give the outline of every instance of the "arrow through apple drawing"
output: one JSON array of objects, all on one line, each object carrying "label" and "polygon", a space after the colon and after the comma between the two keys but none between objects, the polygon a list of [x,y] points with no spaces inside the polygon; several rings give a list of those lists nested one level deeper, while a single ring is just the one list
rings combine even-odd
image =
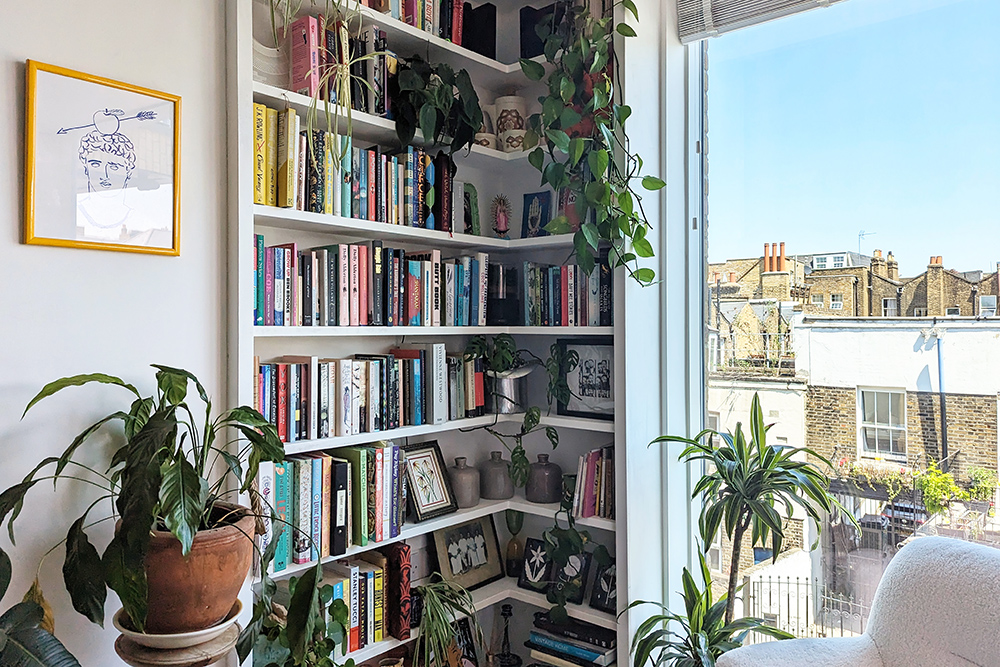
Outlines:
[{"label": "arrow through apple drawing", "polygon": [[123,117],[126,113],[120,109],[105,109],[99,110],[94,113],[92,123],[73,127],[60,128],[55,134],[64,135],[71,131],[84,129],[93,127],[103,135],[112,135],[118,133],[122,122],[130,120],[146,121],[156,119],[156,111],[141,111],[130,117]]}]

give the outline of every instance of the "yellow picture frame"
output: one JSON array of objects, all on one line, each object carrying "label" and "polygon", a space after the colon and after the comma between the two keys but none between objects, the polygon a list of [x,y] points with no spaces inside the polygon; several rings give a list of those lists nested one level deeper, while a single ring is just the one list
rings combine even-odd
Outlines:
[{"label": "yellow picture frame", "polygon": [[179,256],[180,252],[180,155],[181,97],[171,94],[28,59],[26,69],[24,244]]}]

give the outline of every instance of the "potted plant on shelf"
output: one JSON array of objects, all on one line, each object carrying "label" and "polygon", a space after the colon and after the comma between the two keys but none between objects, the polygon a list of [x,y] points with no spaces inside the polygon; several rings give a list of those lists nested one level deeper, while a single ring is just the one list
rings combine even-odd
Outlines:
[{"label": "potted plant on shelf", "polygon": [[[103,625],[107,587],[115,591],[121,600],[126,624],[136,631],[154,634],[174,634],[212,627],[231,614],[255,553],[254,536],[258,518],[250,509],[226,501],[225,497],[250,491],[261,461],[282,461],[285,454],[275,428],[251,407],[241,406],[213,416],[212,404],[202,384],[187,370],[155,365],[156,393],[148,397],[120,378],[104,374],[77,375],[50,382],[28,403],[25,414],[43,399],[67,388],[97,383],[120,387],[130,394],[130,405],[99,420],[80,433],[60,456],[44,458],[21,482],[0,493],[0,522],[6,520],[13,539],[15,522],[25,505],[27,491],[43,480],[75,479],[100,490],[100,494],[70,526],[66,539],[66,557],[63,569],[65,585],[75,609],[96,624]],[[111,422],[121,422],[124,436],[104,470],[81,463],[84,446],[93,447],[98,432]],[[115,534],[102,555],[91,542],[86,529],[110,518],[117,518]],[[205,409],[198,418],[187,400],[192,383]],[[105,502],[111,503],[110,516],[90,521],[91,511]]]},{"label": "potted plant on shelf", "polygon": [[430,582],[413,588],[420,602],[413,606],[419,608],[417,623],[418,630],[413,652],[414,658],[414,667],[446,667],[451,662],[446,659],[455,645],[455,629],[452,623],[464,617],[468,617],[472,626],[473,640],[476,644],[483,645],[483,633],[477,619],[475,602],[471,594],[460,585],[439,578],[434,580],[433,575]]},{"label": "potted plant on shelf", "polygon": [[498,334],[491,339],[487,336],[477,335],[470,339],[464,354],[466,361],[471,361],[479,358],[483,359],[487,381],[487,409],[497,414],[513,414],[523,409],[527,375],[533,371],[537,360],[528,361],[523,358],[525,354],[533,356],[530,352],[518,348],[512,336],[508,334]]}]

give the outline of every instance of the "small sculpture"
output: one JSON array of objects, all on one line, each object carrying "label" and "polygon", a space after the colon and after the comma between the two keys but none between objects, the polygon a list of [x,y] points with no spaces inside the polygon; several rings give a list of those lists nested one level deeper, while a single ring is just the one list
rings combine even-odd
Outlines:
[{"label": "small sculpture", "polygon": [[509,236],[511,209],[511,204],[509,199],[503,194],[499,194],[493,199],[491,212],[493,221],[492,226],[494,232],[498,238],[508,240]]}]

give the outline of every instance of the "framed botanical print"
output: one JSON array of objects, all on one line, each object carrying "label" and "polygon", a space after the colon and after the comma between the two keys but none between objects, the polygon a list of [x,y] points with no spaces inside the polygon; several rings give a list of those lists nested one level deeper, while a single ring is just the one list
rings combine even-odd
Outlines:
[{"label": "framed botanical print", "polygon": [[551,587],[568,591],[566,598],[567,602],[575,604],[582,604],[583,600],[592,558],[592,554],[588,552],[571,555],[565,565],[555,573]]},{"label": "framed botanical print", "polygon": [[440,449],[436,441],[404,445],[402,449],[406,453],[409,496],[417,522],[457,511],[458,507],[450,483]]},{"label": "framed botanical print", "polygon": [[525,548],[522,568],[518,578],[518,586],[536,592],[545,593],[552,581],[552,572],[553,564],[547,554],[544,541],[534,538],[528,538],[525,543]]},{"label": "framed botanical print", "polygon": [[500,553],[499,543],[492,516],[488,515],[483,517],[436,531],[433,535],[440,575],[444,580],[456,583],[469,590],[477,588],[504,577],[503,563]]},{"label": "framed botanical print", "polygon": [[606,567],[597,569],[589,604],[592,608],[612,614],[617,614],[617,587],[616,564],[612,562]]},{"label": "framed botanical print", "polygon": [[569,391],[569,398],[564,404],[561,400],[556,407],[559,415],[595,418],[610,420],[614,420],[614,352],[613,339],[609,337],[595,337],[597,338],[558,339],[557,344],[568,352],[575,352],[579,360],[578,366],[562,374]]},{"label": "framed botanical print", "polygon": [[35,61],[28,60],[26,69],[25,200],[24,243],[33,244],[171,255],[179,255],[180,126],[181,98],[175,95]]}]

